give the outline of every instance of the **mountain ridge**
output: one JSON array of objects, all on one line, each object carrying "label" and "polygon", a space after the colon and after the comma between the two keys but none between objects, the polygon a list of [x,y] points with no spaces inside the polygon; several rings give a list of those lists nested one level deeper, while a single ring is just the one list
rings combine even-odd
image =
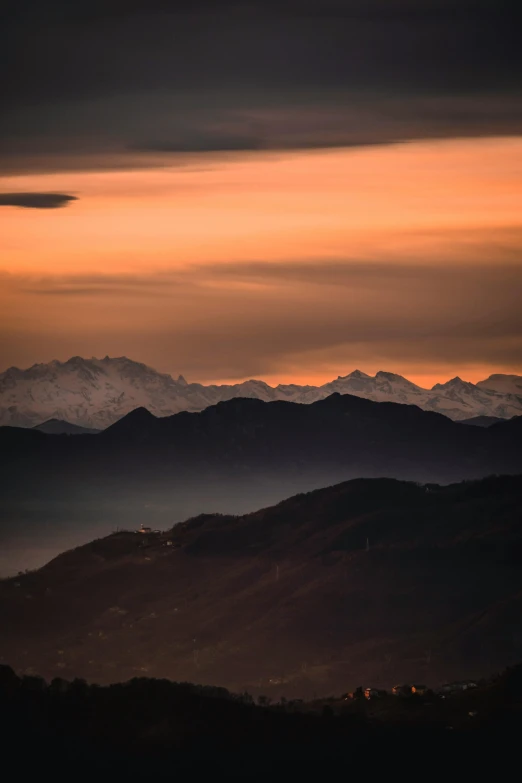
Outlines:
[{"label": "mountain ridge", "polygon": [[[200,682],[273,694],[284,685],[285,694],[300,696],[343,690],[344,683],[358,681],[386,687],[401,681],[439,682],[491,673],[522,658],[521,597],[522,593],[521,476],[502,476],[444,486],[383,479],[358,479],[291,497],[276,505],[243,515],[204,514],[155,535],[121,531],[61,554],[38,571],[0,582],[0,623],[4,629],[2,653],[18,669],[47,676],[83,677],[103,684],[142,675]],[[507,625],[514,633],[502,634]]]},{"label": "mountain ridge", "polygon": [[2,522],[0,529],[0,574],[3,560],[10,572],[40,565],[53,554],[89,537],[127,525],[160,528],[202,512],[242,513],[274,503],[293,494],[360,477],[447,483],[490,475],[522,473],[522,415],[486,427],[468,426],[414,405],[372,401],[358,396],[336,393],[308,405],[279,400],[268,403],[253,397],[225,400],[198,412],[183,412],[159,418],[140,407],[95,436],[46,434],[34,429],[0,427]]},{"label": "mountain ridge", "polygon": [[[113,476],[131,468],[140,481],[149,470],[151,475],[166,476],[171,469],[213,475],[236,475],[275,474],[279,471],[314,474],[319,468],[363,476],[388,475],[393,478],[446,481],[480,477],[491,472],[516,473],[522,460],[517,444],[522,416],[496,422],[488,427],[463,426],[438,412],[424,410],[417,405],[374,401],[363,397],[336,392],[307,405],[284,400],[265,402],[256,397],[237,397],[219,402],[200,411],[184,411],[160,418],[143,406],[134,409],[91,439],[55,436],[34,428],[0,427],[0,445],[10,452],[10,459],[4,470],[4,478],[10,475],[22,482],[29,482],[28,465],[33,471],[32,481],[47,475],[50,482],[56,478],[57,464],[66,478],[76,462],[78,480],[100,472],[104,463]],[[5,494],[12,489],[6,481]]]},{"label": "mountain ridge", "polygon": [[251,379],[237,384],[209,385],[190,383],[180,374],[176,381],[172,376],[125,357],[96,359],[86,359],[76,356],[64,362],[54,360],[46,364],[36,364],[24,371],[14,366],[0,374],[0,425],[35,427],[53,418],[90,429],[104,429],[135,408],[144,407],[156,416],[168,416],[184,410],[199,411],[218,402],[237,397],[254,397],[267,401],[284,400],[309,404],[336,392],[355,395],[372,400],[416,404],[423,409],[438,412],[456,420],[484,416],[508,418],[522,413],[522,376],[494,375],[474,385],[457,377],[443,384],[435,384],[432,389],[425,389],[397,374],[380,370],[373,377],[357,369],[321,386],[290,384],[279,384],[273,387],[261,380]]},{"label": "mountain ridge", "polygon": [[60,419],[52,418],[40,424],[36,425],[33,429],[49,434],[64,434],[68,435],[89,434],[96,434],[101,431],[93,428],[82,427]]}]

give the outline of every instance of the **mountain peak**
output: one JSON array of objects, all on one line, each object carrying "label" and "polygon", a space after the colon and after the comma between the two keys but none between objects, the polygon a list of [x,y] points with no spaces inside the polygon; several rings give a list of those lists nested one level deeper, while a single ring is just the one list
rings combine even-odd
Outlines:
[{"label": "mountain peak", "polygon": [[85,363],[85,359],[79,356],[73,356],[65,362],[63,363],[66,365],[80,365]]},{"label": "mountain peak", "polygon": [[337,378],[338,381],[352,379],[350,380],[364,379],[368,379],[373,377],[361,371],[356,369],[344,376],[339,375]]},{"label": "mountain peak", "polygon": [[280,400],[309,404],[324,398],[334,391],[383,402],[398,402],[441,413],[455,420],[477,416],[492,416],[506,419],[522,413],[522,376],[495,374],[475,385],[464,381],[458,376],[443,384],[437,384],[430,390],[424,389],[398,374],[380,370],[373,376],[358,369],[322,385],[281,384],[274,387],[259,379],[227,384],[188,383],[182,374],[176,378],[125,356],[113,357],[105,354],[104,358],[72,356],[66,361],[55,360],[23,369],[13,367],[0,374],[0,425],[33,427],[52,418],[89,428],[104,429],[120,420],[129,412],[141,408],[148,409],[143,418],[170,416],[183,410],[198,411],[235,397],[247,397],[270,401]]},{"label": "mountain peak", "polygon": [[383,378],[389,380],[395,380],[406,381],[407,379],[402,376],[398,374],[386,371],[377,371],[375,378]]},{"label": "mountain peak", "polygon": [[440,389],[474,388],[473,384],[469,382],[462,380],[459,376],[455,376],[455,377],[442,384],[438,383],[433,386],[431,390]]},{"label": "mountain peak", "polygon": [[139,406],[131,411],[122,418],[128,419],[132,419],[134,422],[139,421],[151,420],[156,418],[147,408],[143,406]]},{"label": "mountain peak", "polygon": [[157,420],[155,416],[146,408],[143,405],[134,409],[125,415],[105,430],[105,432],[137,431],[141,431],[146,426]]},{"label": "mountain peak", "polygon": [[34,429],[47,434],[58,435],[92,434],[97,434],[99,430],[92,428],[87,428],[76,425],[64,420],[62,420],[54,417],[33,427]]},{"label": "mountain peak", "polygon": [[477,386],[482,389],[495,392],[501,394],[514,394],[518,396],[522,396],[522,376],[514,374],[493,373],[488,378],[478,382]]},{"label": "mountain peak", "polygon": [[265,389],[268,388],[268,384],[265,382],[261,380],[257,379],[250,379],[241,384],[243,387],[252,388],[261,388]]}]

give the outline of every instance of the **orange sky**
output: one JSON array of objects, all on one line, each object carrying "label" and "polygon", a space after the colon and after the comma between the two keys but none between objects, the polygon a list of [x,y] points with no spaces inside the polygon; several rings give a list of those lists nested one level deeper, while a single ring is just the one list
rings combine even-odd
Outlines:
[{"label": "orange sky", "polygon": [[[68,171],[52,174],[0,178],[1,192],[57,192],[75,195],[79,199],[62,209],[0,208],[0,324],[2,331],[1,368],[73,355],[125,354],[168,372],[188,374],[191,380],[215,381],[260,376],[269,381],[319,382],[359,368],[370,373],[382,368],[399,372],[426,386],[457,373],[475,381],[495,371],[522,372],[520,338],[515,303],[521,278],[522,196],[522,137],[419,142],[377,147],[275,153],[257,152],[160,158],[153,167],[113,171]],[[380,285],[372,276],[372,266],[379,271]],[[475,343],[470,323],[477,323]]]}]

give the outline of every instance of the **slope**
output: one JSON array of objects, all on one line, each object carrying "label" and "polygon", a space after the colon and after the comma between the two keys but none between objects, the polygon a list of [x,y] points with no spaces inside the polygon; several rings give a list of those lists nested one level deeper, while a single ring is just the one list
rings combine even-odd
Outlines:
[{"label": "slope", "polygon": [[117,533],[61,555],[39,571],[0,583],[0,625],[5,629],[1,655],[21,670],[49,676],[81,676],[104,683],[141,675],[184,679],[265,693],[306,696],[345,690],[346,683],[363,682],[388,686],[399,680],[435,683],[445,679],[484,675],[522,658],[522,537],[521,533],[522,483],[519,477],[500,477],[442,487],[387,480],[357,480],[292,498],[276,506],[241,517],[206,515],[189,520],[164,534]]},{"label": "slope", "polygon": [[420,481],[448,482],[493,474],[522,472],[520,417],[486,428],[464,427],[443,416],[403,404],[379,403],[348,395],[335,394],[310,405],[282,402],[264,403],[255,399],[234,399],[195,413],[182,412],[171,417],[157,417],[140,407],[95,437],[44,434],[36,430],[0,427],[1,575],[38,566],[60,551],[120,527],[144,523],[154,527],[165,527],[200,512],[242,513],[274,503],[287,496],[359,476],[374,477],[384,476]]},{"label": "slope", "polygon": [[78,425],[72,424],[66,421],[53,418],[35,426],[34,429],[49,434],[65,434],[69,435],[90,434],[96,434],[100,431],[92,428],[82,427]]}]

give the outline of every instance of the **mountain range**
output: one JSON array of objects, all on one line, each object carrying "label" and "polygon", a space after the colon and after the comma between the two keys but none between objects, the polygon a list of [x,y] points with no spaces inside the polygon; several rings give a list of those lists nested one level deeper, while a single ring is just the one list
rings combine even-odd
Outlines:
[{"label": "mountain range", "polygon": [[38,571],[0,582],[0,619],[3,659],[27,674],[108,683],[143,676],[195,681],[281,697],[337,694],[359,683],[388,687],[402,681],[435,685],[449,679],[471,678],[494,673],[522,658],[522,537],[521,533],[522,483],[521,476],[492,478],[444,486],[419,484],[388,479],[359,479],[291,498],[275,506],[245,515],[201,515],[162,533],[119,532],[62,554]]},{"label": "mountain range", "polygon": [[[335,394],[308,405],[289,402],[239,398],[219,403],[196,413],[184,412],[160,418],[139,407],[96,435],[50,434],[28,428],[0,427],[0,491],[2,518],[0,529],[1,555],[10,569],[37,566],[57,552],[112,529],[141,524],[164,528],[200,512],[244,513],[279,501],[290,495],[358,477],[380,477],[445,483],[495,474],[522,473],[522,416],[483,427],[469,426],[413,405],[371,401],[358,396]],[[34,559],[27,554],[35,549]]]},{"label": "mountain range", "polygon": [[139,484],[175,486],[181,482],[197,484],[260,479],[311,481],[314,486],[321,482],[361,476],[376,477],[385,475],[397,478],[448,482],[457,479],[477,478],[490,473],[513,473],[522,470],[522,452],[519,440],[522,430],[522,416],[483,427],[464,426],[440,414],[424,411],[411,404],[379,403],[352,395],[336,393],[308,405],[280,401],[265,403],[260,400],[240,398],[219,403],[196,413],[183,412],[159,418],[140,406],[95,436],[50,434],[37,429],[0,427],[0,444],[3,454],[9,457],[2,469],[4,499],[19,488],[37,498],[39,488],[45,492],[58,482],[61,493],[78,481],[86,486],[92,481],[98,488],[122,486],[128,493]]},{"label": "mountain range", "polygon": [[135,408],[144,407],[157,416],[168,416],[181,411],[198,411],[222,401],[238,397],[255,398],[265,401],[284,400],[306,404],[315,402],[334,393],[350,394],[380,402],[384,401],[418,405],[422,409],[442,413],[452,419],[459,420],[482,416],[504,418],[522,414],[522,376],[497,374],[475,384],[456,378],[427,390],[399,375],[382,371],[372,376],[357,370],[321,386],[282,384],[272,387],[258,379],[230,385],[207,385],[187,382],[181,374],[177,379],[125,357],[103,359],[74,357],[65,362],[53,361],[47,364],[36,364],[25,370],[13,367],[0,374],[0,425],[34,427],[50,419],[56,419],[87,428],[104,429]]}]

